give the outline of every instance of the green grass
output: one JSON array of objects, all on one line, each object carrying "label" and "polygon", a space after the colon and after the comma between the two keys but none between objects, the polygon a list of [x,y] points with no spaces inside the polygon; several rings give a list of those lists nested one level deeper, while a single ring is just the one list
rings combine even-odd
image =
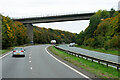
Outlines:
[{"label": "green grass", "polygon": [[0,50],[0,55],[1,55],[9,51],[10,50]]},{"label": "green grass", "polygon": [[120,56],[119,52],[116,50],[107,50],[103,49],[99,48],[101,49],[97,48],[96,49],[94,48],[90,48],[92,47],[82,45],[80,46],[81,45],[76,45],[76,47],[78,47],[86,49],[95,51],[105,53],[115,55]]},{"label": "green grass", "polygon": [[[81,58],[76,57],[66,53],[62,51],[55,48],[55,47],[52,46],[48,48],[49,50],[58,56],[71,63],[78,67],[80,67],[98,76],[101,78],[115,78],[119,78],[120,74],[119,76],[120,72],[119,70],[118,72],[115,68],[109,67],[106,66],[106,65],[95,63],[97,62],[94,62]],[[119,79],[115,79],[117,80]]]},{"label": "green grass", "polygon": [[14,47],[9,47],[9,48],[2,50],[0,50],[0,55],[4,54],[12,50],[13,48]]}]

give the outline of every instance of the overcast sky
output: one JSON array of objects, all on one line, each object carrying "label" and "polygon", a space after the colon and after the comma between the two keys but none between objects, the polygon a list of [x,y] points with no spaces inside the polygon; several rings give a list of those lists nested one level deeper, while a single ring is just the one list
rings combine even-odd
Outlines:
[{"label": "overcast sky", "polygon": [[[6,16],[12,17],[13,18],[17,18],[17,17],[21,18],[23,17],[40,16],[55,15],[66,14],[81,13],[88,12],[93,12],[98,10],[100,9],[104,10],[102,9],[111,10],[109,9],[114,8],[116,11],[118,8],[118,1],[120,0],[1,0],[0,3],[0,13],[1,13]],[[51,23],[37,24],[33,24],[41,27],[43,27],[57,29],[65,30],[68,31],[76,33],[78,33],[82,30],[83,30],[88,26],[89,22],[90,21],[87,20],[83,21],[77,21],[61,22]]]}]

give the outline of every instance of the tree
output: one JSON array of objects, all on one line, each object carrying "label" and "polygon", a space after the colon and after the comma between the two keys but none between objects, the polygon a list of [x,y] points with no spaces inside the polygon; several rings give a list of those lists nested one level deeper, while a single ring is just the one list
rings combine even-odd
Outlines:
[{"label": "tree", "polygon": [[[6,17],[2,16],[2,47],[3,49],[11,46],[15,45],[15,41],[14,32],[12,29],[13,29],[13,25],[12,27],[13,21],[8,17]],[[6,45],[6,43],[7,43],[7,44]]]},{"label": "tree", "polygon": [[12,21],[9,17],[2,16],[2,23],[3,21],[2,26],[2,48],[4,49],[12,46],[25,44],[26,43],[28,42],[28,39],[25,26],[21,23],[20,22],[16,22]]},{"label": "tree", "polygon": [[105,19],[110,17],[110,13],[106,10],[103,10],[100,15],[101,18],[104,19]]},{"label": "tree", "polygon": [[111,8],[110,15],[110,17],[113,17],[114,12],[115,14],[115,9]]},{"label": "tree", "polygon": [[85,42],[84,40],[84,44],[87,46],[94,47],[94,38],[88,38]]},{"label": "tree", "polygon": [[111,22],[110,22],[113,29],[113,33],[111,34],[116,35],[120,35],[120,13],[115,17],[111,18]]},{"label": "tree", "polygon": [[108,46],[110,46],[110,48],[116,49],[120,49],[120,36],[119,35],[115,35],[112,39],[108,41]]},{"label": "tree", "polygon": [[84,37],[84,32],[82,30],[77,36],[77,44],[79,45],[83,45]]},{"label": "tree", "polygon": [[[102,36],[106,36],[106,33],[107,35],[110,30],[111,32],[110,19],[108,18],[106,19],[100,23],[97,27],[97,28],[94,32],[94,33],[96,36],[101,35]],[[110,33],[109,32],[109,34],[110,34]]]},{"label": "tree", "polygon": [[96,29],[98,24],[101,22],[100,15],[93,15],[90,19],[90,24],[89,25],[85,30],[85,40],[87,40],[89,38],[93,38],[95,36],[93,34]]},{"label": "tree", "polygon": [[120,13],[117,11],[115,11],[113,15],[113,17],[115,17]]}]

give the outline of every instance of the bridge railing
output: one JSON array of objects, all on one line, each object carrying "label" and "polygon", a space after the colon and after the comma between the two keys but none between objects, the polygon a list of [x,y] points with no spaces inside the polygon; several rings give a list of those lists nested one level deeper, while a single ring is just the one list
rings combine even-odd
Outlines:
[{"label": "bridge railing", "polygon": [[53,13],[47,14],[35,15],[28,16],[16,17],[10,17],[13,19],[23,19],[36,17],[44,17],[55,16],[66,15],[79,14],[92,13],[94,13],[98,11],[99,10],[94,10],[96,11],[78,11],[74,12],[62,13]]},{"label": "bridge railing", "polygon": [[118,71],[120,67],[120,63],[117,63],[109,61],[102,59],[101,59],[94,57],[83,54],[78,53],[66,50],[63,49],[56,46],[55,47],[55,48],[65,52],[74,56],[80,57],[81,55],[81,58],[86,58],[86,60],[91,59],[92,62],[96,61],[100,64],[101,63],[105,63],[108,68],[109,65],[116,66],[116,68]]}]

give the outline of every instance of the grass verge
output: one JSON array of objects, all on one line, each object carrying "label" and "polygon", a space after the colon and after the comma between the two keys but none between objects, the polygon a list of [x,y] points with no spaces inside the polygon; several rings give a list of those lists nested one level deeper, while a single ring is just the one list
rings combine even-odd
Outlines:
[{"label": "grass verge", "polygon": [[111,50],[99,49],[92,48],[88,46],[80,45],[82,46],[78,45],[74,46],[77,47],[78,47],[89,50],[100,52],[110,54],[120,56],[119,52],[116,50]]},{"label": "grass verge", "polygon": [[79,57],[79,58],[66,53],[62,51],[57,49],[53,46],[50,46],[48,49],[53,53],[58,56],[67,61],[73,64],[78,67],[82,68],[98,76],[101,78],[117,78],[117,79],[114,80],[118,80],[119,77],[120,80],[119,75],[120,77],[120,71],[118,71],[115,69],[111,67],[108,67],[102,64],[98,64],[98,63],[87,60]]},{"label": "grass verge", "polygon": [[0,50],[0,55],[4,54],[12,50],[14,48],[11,47],[3,50]]}]

